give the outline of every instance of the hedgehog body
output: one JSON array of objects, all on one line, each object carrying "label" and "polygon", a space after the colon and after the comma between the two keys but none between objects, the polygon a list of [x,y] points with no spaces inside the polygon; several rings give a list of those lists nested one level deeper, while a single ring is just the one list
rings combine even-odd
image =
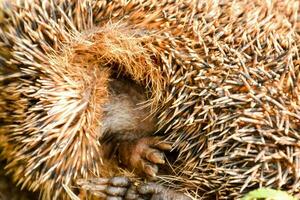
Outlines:
[{"label": "hedgehog body", "polygon": [[2,87],[0,117],[6,120],[0,130],[5,142],[1,144],[5,149],[3,155],[10,161],[7,167],[23,185],[35,189],[41,186],[49,196],[56,183],[67,183],[76,178],[87,178],[93,174],[101,175],[101,149],[98,142],[102,136],[96,130],[103,114],[102,106],[107,100],[107,82],[111,70],[123,74],[153,93],[148,103],[154,113],[158,113],[158,127],[165,131],[165,140],[173,143],[174,151],[178,152],[177,161],[172,164],[172,174],[161,177],[175,187],[187,191],[196,198],[214,195],[220,198],[232,198],[252,187],[267,186],[285,189],[297,194],[299,189],[299,166],[300,94],[298,9],[300,4],[296,1],[183,1],[135,1],[74,1],[62,0],[50,1],[27,1],[15,3],[5,14],[8,20],[2,23],[0,53],[5,63],[5,71],[17,72],[7,77]]}]

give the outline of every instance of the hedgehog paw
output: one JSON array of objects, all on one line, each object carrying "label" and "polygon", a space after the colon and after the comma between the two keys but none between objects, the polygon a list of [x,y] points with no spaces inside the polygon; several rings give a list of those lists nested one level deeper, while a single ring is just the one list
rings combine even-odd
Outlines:
[{"label": "hedgehog paw", "polygon": [[139,186],[137,189],[140,196],[144,197],[144,196],[146,197],[150,195],[150,200],[191,200],[191,198],[183,194],[167,188],[165,187],[152,182],[150,182]]},{"label": "hedgehog paw", "polygon": [[158,164],[164,164],[165,160],[163,151],[170,150],[172,146],[166,143],[159,142],[159,138],[155,137],[145,137],[140,139],[136,140],[130,142],[122,143],[119,148],[119,160],[130,169],[134,171],[139,174],[146,174],[148,177],[153,178],[155,177],[158,171]]},{"label": "hedgehog paw", "polygon": [[102,199],[111,200],[123,200],[131,183],[129,179],[126,177],[114,177],[109,179],[105,178],[97,178],[85,180],[78,180],[77,183],[80,187],[95,196],[101,197]]}]

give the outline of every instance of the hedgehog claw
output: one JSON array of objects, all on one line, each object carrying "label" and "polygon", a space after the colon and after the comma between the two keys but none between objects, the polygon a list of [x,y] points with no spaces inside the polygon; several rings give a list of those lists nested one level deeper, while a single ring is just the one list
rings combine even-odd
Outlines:
[{"label": "hedgehog claw", "polygon": [[148,149],[146,149],[145,152],[145,158],[149,161],[156,164],[164,164],[165,162],[164,158],[164,154],[160,152],[157,150],[150,148]]},{"label": "hedgehog claw", "polygon": [[119,160],[130,169],[135,171],[138,174],[144,174],[150,178],[154,178],[158,171],[158,164],[165,164],[164,153],[161,151],[170,150],[171,146],[165,143],[159,143],[159,138],[155,137],[145,137],[143,138],[129,142],[124,142],[120,145],[119,150]]},{"label": "hedgehog claw", "polygon": [[164,151],[170,151],[172,149],[172,145],[164,142],[159,142],[161,143],[158,143],[154,146],[157,148]]},{"label": "hedgehog claw", "polygon": [[144,173],[151,177],[155,177],[158,171],[158,167],[156,165],[146,164],[147,165],[143,166],[143,169]]}]

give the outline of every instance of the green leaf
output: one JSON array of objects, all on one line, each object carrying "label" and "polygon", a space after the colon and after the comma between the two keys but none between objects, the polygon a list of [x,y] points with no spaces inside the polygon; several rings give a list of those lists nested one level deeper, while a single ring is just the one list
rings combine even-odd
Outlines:
[{"label": "green leaf", "polygon": [[268,188],[259,188],[261,189],[257,189],[250,192],[246,195],[245,196],[242,200],[251,200],[267,198],[271,200],[297,200],[297,198],[293,197],[286,192],[278,190],[276,190]]}]

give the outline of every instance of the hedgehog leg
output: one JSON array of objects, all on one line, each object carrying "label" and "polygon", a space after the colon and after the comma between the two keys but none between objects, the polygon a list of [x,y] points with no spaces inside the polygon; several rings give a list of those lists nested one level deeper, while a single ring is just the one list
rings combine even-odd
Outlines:
[{"label": "hedgehog leg", "polygon": [[144,196],[151,195],[151,196],[150,200],[191,200],[191,198],[183,194],[167,188],[161,185],[157,184],[153,182],[149,182],[139,186],[137,189],[140,196]]},{"label": "hedgehog leg", "polygon": [[155,137],[146,137],[130,141],[125,141],[120,144],[119,148],[119,152],[118,154],[120,162],[126,166],[131,170],[138,174],[146,174],[146,176],[150,178],[154,178],[158,171],[158,164],[165,164],[165,157],[163,151],[170,150],[171,145],[164,143],[160,142],[159,138]]}]

